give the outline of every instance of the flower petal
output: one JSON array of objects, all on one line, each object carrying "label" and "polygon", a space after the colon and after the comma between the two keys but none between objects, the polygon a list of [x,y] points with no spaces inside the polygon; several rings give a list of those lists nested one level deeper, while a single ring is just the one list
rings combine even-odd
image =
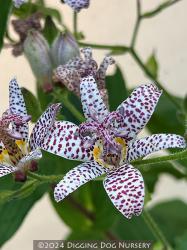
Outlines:
[{"label": "flower petal", "polygon": [[144,200],[144,183],[143,178],[140,172],[131,165],[127,164],[124,165],[109,172],[108,173],[103,183],[106,191],[109,197],[114,205],[125,217],[129,219],[131,218],[133,214],[137,216],[141,214],[143,208]]},{"label": "flower petal", "polygon": [[79,11],[83,8],[88,8],[89,6],[89,4],[90,0],[75,0],[77,1],[73,0],[64,0],[64,2],[70,6],[73,10],[78,12]]},{"label": "flower petal", "polygon": [[[27,116],[27,112],[23,96],[20,89],[18,84],[16,78],[14,78],[10,81],[9,86],[9,107],[11,114],[16,114],[22,116]],[[12,124],[12,130],[21,134],[23,139],[27,140],[28,138],[29,129],[27,121],[21,125]]]},{"label": "flower petal", "polygon": [[6,175],[16,171],[16,168],[10,165],[10,166],[0,164],[0,177],[2,177]]},{"label": "flower petal", "polygon": [[101,122],[103,121],[105,117],[109,114],[109,112],[106,107],[102,99],[98,89],[94,78],[92,77],[94,76],[89,76],[84,78],[83,78],[80,85],[81,100],[83,108],[83,111],[85,116],[88,120],[89,121],[97,120]]},{"label": "flower petal", "polygon": [[38,160],[42,158],[42,154],[41,150],[37,149],[35,150],[28,153],[30,154],[28,154],[21,159],[18,163],[17,168],[21,168],[21,167],[25,166],[25,164],[34,160]]},{"label": "flower petal", "polygon": [[78,126],[70,122],[66,121],[56,121],[50,129],[44,138],[39,145],[41,149],[45,150],[49,152],[60,156],[65,158],[74,160],[87,161],[92,159],[92,154],[89,149],[85,149],[81,140],[78,136],[78,130],[79,130]]},{"label": "flower petal", "polygon": [[13,0],[14,5],[17,9],[18,8],[23,4],[29,1],[27,0]]},{"label": "flower petal", "polygon": [[57,185],[55,188],[54,193],[55,200],[58,202],[62,200],[71,193],[84,184],[91,180],[104,174],[105,174],[106,169],[105,169],[93,161],[91,161],[82,164],[69,171],[64,177]]},{"label": "flower petal", "polygon": [[149,120],[161,95],[162,91],[159,90],[155,85],[151,84],[147,84],[139,87],[134,90],[131,94],[117,109],[124,117],[124,127],[127,132],[126,133],[126,137],[130,140],[131,140],[142,130]]},{"label": "flower petal", "polygon": [[32,131],[30,138],[30,144],[31,150],[33,150],[39,147],[41,143],[48,134],[49,130],[53,125],[55,121],[56,116],[61,106],[60,104],[53,104],[44,112],[36,123]]},{"label": "flower petal", "polygon": [[139,158],[144,157],[147,155],[152,153],[163,149],[174,148],[184,148],[187,146],[184,138],[181,136],[173,134],[157,134],[149,136],[148,136],[144,138],[136,140],[131,145],[130,143],[129,148],[127,154],[127,161],[131,161],[136,159]]}]

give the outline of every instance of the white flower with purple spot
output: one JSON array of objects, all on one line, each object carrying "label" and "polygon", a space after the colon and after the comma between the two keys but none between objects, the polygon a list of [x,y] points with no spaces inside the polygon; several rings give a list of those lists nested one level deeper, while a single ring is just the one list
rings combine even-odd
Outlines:
[{"label": "white flower with purple spot", "polygon": [[186,143],[183,137],[173,134],[155,134],[142,139],[136,139],[137,135],[146,125],[154,111],[156,105],[162,92],[153,84],[142,85],[134,90],[130,96],[118,107],[116,111],[110,113],[102,99],[93,76],[88,76],[83,79],[80,86],[81,99],[84,113],[87,120],[79,126],[67,121],[61,122],[50,119],[53,124],[49,129],[49,132],[44,136],[42,142],[39,138],[35,138],[35,142],[41,148],[50,152],[64,157],[68,159],[79,160],[84,162],[67,173],[55,188],[54,193],[55,200],[59,202],[79,187],[89,181],[106,173],[104,181],[104,187],[108,195],[116,208],[127,218],[131,218],[133,214],[138,216],[142,212],[144,201],[144,182],[141,173],[130,164],[131,161],[144,157],[151,153],[164,149],[171,148],[186,148]]},{"label": "white flower with purple spot", "polygon": [[[31,118],[27,113],[23,96],[16,80],[17,79],[11,79],[9,86],[9,109],[5,112],[0,120],[0,177],[4,176],[10,173],[14,173],[17,180],[22,181],[26,180],[26,175],[27,171],[31,170],[35,170],[36,166],[36,161],[42,157],[42,154],[38,146],[32,143],[32,139],[35,135],[35,133],[42,135],[42,128],[39,132],[35,126],[29,140],[29,131],[28,122]],[[54,113],[54,118],[56,115],[56,110],[59,105],[55,104],[47,109]],[[37,121],[43,125],[48,123],[41,118]]]},{"label": "white flower with purple spot", "polygon": [[28,2],[28,0],[13,0],[13,3],[16,8],[20,8],[21,5]]},{"label": "white flower with purple spot", "polygon": [[88,8],[90,3],[90,0],[64,0],[64,3],[68,4],[74,11],[78,12],[82,9],[84,8]]}]

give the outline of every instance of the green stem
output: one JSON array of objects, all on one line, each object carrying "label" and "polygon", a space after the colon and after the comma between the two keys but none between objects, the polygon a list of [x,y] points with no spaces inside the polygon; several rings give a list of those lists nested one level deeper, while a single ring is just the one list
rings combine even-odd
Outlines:
[{"label": "green stem", "polygon": [[103,49],[112,50],[121,51],[121,53],[125,53],[125,52],[129,51],[129,47],[121,45],[117,46],[119,45],[109,45],[103,44],[87,43],[79,42],[79,45],[83,47],[91,47],[97,49]]},{"label": "green stem", "polygon": [[140,58],[134,49],[132,48],[130,51],[130,53],[134,59],[140,67],[145,73],[146,75],[152,79],[159,88],[163,90],[165,94],[175,105],[178,109],[182,109],[181,108],[180,104],[176,100],[165,88],[162,83],[157,80],[148,69],[141,59]]},{"label": "green stem", "polygon": [[73,30],[74,36],[77,40],[78,36],[78,17],[77,19],[78,15],[76,11],[74,11],[73,14]]},{"label": "green stem", "polygon": [[68,96],[68,92],[60,96],[60,100],[62,101],[64,106],[77,118],[80,122],[84,122],[85,120],[84,116],[80,113],[82,112],[79,112],[79,110],[75,108],[75,106],[69,101]]},{"label": "green stem", "polygon": [[175,0],[173,1],[169,0],[165,2],[160,5],[153,10],[147,12],[141,15],[141,18],[146,19],[144,18],[149,18],[153,17],[158,14],[166,8],[167,8],[179,2],[180,1],[182,0]]},{"label": "green stem", "polygon": [[141,21],[141,7],[140,0],[135,1],[137,2],[137,17],[135,27],[133,33],[131,44],[131,48],[134,48],[138,33]]},{"label": "green stem", "polygon": [[48,175],[50,176],[44,175],[40,175],[32,172],[28,172],[27,175],[33,179],[46,183],[52,183],[60,181],[63,177],[63,175]]},{"label": "green stem", "polygon": [[142,160],[136,160],[131,162],[134,166],[145,165],[149,165],[157,163],[160,163],[173,160],[181,160],[187,158],[187,150],[183,150],[185,151],[182,151],[172,154],[165,156],[158,157]]},{"label": "green stem", "polygon": [[156,223],[153,218],[148,211],[144,209],[143,214],[142,212],[142,216],[144,220],[155,237],[156,238],[163,244],[164,248],[164,249],[168,250],[172,250],[173,249],[168,241],[165,237],[164,235]]}]

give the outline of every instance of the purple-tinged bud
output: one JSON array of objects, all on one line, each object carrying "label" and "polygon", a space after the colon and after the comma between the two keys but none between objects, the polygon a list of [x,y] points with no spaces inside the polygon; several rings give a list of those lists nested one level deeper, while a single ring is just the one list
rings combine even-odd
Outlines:
[{"label": "purple-tinged bud", "polygon": [[46,93],[51,93],[53,91],[53,87],[54,87],[52,83],[48,82],[44,82],[42,86],[43,91]]},{"label": "purple-tinged bud", "polygon": [[26,39],[24,43],[24,51],[25,55],[29,62],[33,72],[36,77],[38,81],[41,85],[46,82],[51,82],[52,74],[52,65],[50,55],[50,51],[49,46],[46,40],[42,35],[41,33],[35,30],[30,30]]},{"label": "purple-tinged bud", "polygon": [[27,176],[25,172],[21,171],[19,171],[19,170],[15,172],[14,175],[14,180],[17,182],[25,182],[27,180]]},{"label": "purple-tinged bud", "polygon": [[79,49],[78,45],[75,39],[69,32],[64,32],[66,33],[60,33],[54,41],[52,45],[51,52],[52,60],[55,67],[65,64],[71,59],[76,58],[74,57],[80,56]]},{"label": "purple-tinged bud", "polygon": [[37,162],[33,160],[33,162],[32,160],[30,164],[29,165],[29,170],[32,172],[36,172],[38,169],[38,163]]}]

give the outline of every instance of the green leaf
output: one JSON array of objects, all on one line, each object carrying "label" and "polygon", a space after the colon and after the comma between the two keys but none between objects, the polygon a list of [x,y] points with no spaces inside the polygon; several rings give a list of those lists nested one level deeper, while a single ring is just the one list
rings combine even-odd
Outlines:
[{"label": "green leaf", "polygon": [[91,229],[87,230],[82,230],[74,231],[68,236],[67,240],[103,240],[105,239],[106,241],[106,237],[102,231],[94,230],[96,229],[92,230],[94,229]]},{"label": "green leaf", "polygon": [[31,120],[33,121],[31,122],[36,122],[42,113],[42,112],[39,101],[37,99],[28,89],[24,88],[21,89],[21,90],[24,97],[25,102],[28,114],[32,116]]},{"label": "green leaf", "polygon": [[186,250],[187,248],[187,231],[185,231],[184,234],[180,235],[182,236],[177,237],[175,241],[176,243],[175,242],[176,247],[175,245],[175,250]]},{"label": "green leaf", "polygon": [[91,187],[91,195],[94,208],[94,210],[95,218],[93,227],[97,230],[101,230],[102,231],[112,227],[116,221],[118,217],[118,212],[110,200],[103,186],[102,181],[93,181],[90,183]]},{"label": "green leaf", "polygon": [[40,184],[40,182],[35,180],[30,180],[26,182],[25,182],[22,187],[14,191],[7,190],[1,191],[0,192],[0,204],[2,204],[9,201],[14,200],[25,198],[29,196]]},{"label": "green leaf", "polygon": [[[20,18],[26,18],[36,12],[40,12],[44,18],[48,16],[50,16],[54,18],[61,24],[62,20],[60,12],[56,9],[52,8],[48,8],[43,5],[38,3],[39,4],[30,3],[26,3],[19,8],[14,8],[12,13]],[[4,0],[0,0],[2,1]]]},{"label": "green leaf", "polygon": [[53,44],[52,43],[56,37],[59,31],[58,30],[56,26],[51,17],[52,16],[47,16],[45,20],[45,22],[43,32],[44,37],[45,37],[49,44]]},{"label": "green leaf", "polygon": [[27,214],[37,200],[39,200],[45,192],[48,186],[44,185],[43,185],[39,187],[31,194],[31,195],[26,198],[21,199],[17,200],[12,200],[1,205],[0,206],[0,215],[1,213],[0,220],[0,246],[2,246],[6,241],[10,239],[19,228]]},{"label": "green leaf", "polygon": [[148,59],[146,63],[146,67],[147,67],[149,71],[154,77],[155,78],[157,79],[158,73],[158,68],[159,70],[158,63],[156,57],[154,53],[152,53],[152,54]]},{"label": "green leaf", "polygon": [[185,176],[184,174],[180,172],[175,168],[171,162],[164,162],[162,163],[158,163],[150,165],[145,166],[142,168],[140,170],[144,178],[144,180],[148,189],[149,192],[152,193],[154,192],[154,188],[161,174],[166,173],[171,175],[178,179],[184,178]]},{"label": "green leaf", "polygon": [[106,77],[106,87],[108,91],[109,98],[109,102],[110,110],[115,110],[120,104],[122,102],[128,97],[128,92],[126,86],[126,82],[119,67],[117,65],[115,73],[113,75],[109,76]]},{"label": "green leaf", "polygon": [[12,4],[12,0],[0,0],[0,52],[3,46],[4,35],[5,35],[7,27],[8,20],[10,11],[11,11]]},{"label": "green leaf", "polygon": [[52,95],[49,94],[44,92],[42,88],[38,82],[37,85],[37,97],[39,101],[42,111],[44,111],[49,105],[52,101],[53,99]]},{"label": "green leaf", "polygon": [[117,221],[113,227],[112,230],[115,235],[117,235],[118,238],[124,240],[155,240],[155,239],[152,233],[149,229],[142,216],[137,216],[139,217],[133,216],[131,220],[128,220],[122,215],[120,213]]},{"label": "green leaf", "polygon": [[[161,133],[171,133],[175,134],[184,135],[185,131],[185,121],[181,122],[177,117],[177,111],[178,111],[176,107],[170,99],[163,93],[151,118],[147,126],[149,130],[152,134]],[[185,167],[187,167],[187,161],[186,159],[178,161]],[[177,97],[173,97],[179,102],[181,102],[181,99]],[[173,152],[173,149],[169,151]]]},{"label": "green leaf", "polygon": [[153,217],[158,224],[164,234],[171,244],[174,244],[175,240],[175,238],[180,236],[181,235],[186,232],[187,218],[187,212],[186,214],[187,208],[187,204],[179,200],[174,200],[166,202],[165,202],[155,205],[151,210],[150,208],[150,212]]}]

